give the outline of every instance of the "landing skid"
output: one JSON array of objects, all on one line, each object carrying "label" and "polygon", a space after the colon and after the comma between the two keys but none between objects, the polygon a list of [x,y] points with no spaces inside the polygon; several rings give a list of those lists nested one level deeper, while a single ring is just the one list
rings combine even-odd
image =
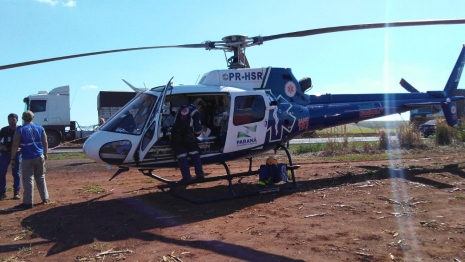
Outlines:
[{"label": "landing skid", "polygon": [[[221,162],[226,171],[226,175],[221,175],[210,177],[206,177],[202,179],[195,178],[187,182],[183,182],[175,180],[169,180],[157,175],[153,174],[153,169],[139,169],[144,175],[152,178],[164,183],[163,185],[156,186],[164,192],[167,192],[174,196],[193,203],[204,203],[236,198],[254,195],[281,191],[285,189],[291,189],[297,186],[295,179],[294,170],[299,168],[301,165],[292,165],[292,159],[286,147],[280,146],[286,153],[289,161],[287,168],[291,173],[292,180],[292,184],[288,183],[282,185],[278,185],[270,187],[259,187],[257,184],[257,190],[253,190],[250,192],[238,194],[234,191],[232,181],[235,178],[260,174],[258,170],[252,170],[252,158],[248,158],[249,162],[249,170],[245,172],[231,174],[228,166],[225,162]],[[216,181],[220,180],[228,180],[228,194],[224,196],[201,199],[193,198],[179,192],[177,192],[176,188],[185,188],[189,185]]]}]

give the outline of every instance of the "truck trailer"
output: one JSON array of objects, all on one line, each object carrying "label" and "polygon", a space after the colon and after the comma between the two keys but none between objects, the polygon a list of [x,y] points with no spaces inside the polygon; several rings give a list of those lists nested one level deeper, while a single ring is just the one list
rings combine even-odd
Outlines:
[{"label": "truck trailer", "polygon": [[[91,135],[97,128],[81,128],[76,121],[72,121],[70,115],[70,97],[69,86],[54,87],[51,91],[40,91],[36,94],[30,95],[23,100],[25,104],[26,110],[31,110],[34,114],[34,123],[43,126],[47,135],[49,149],[56,147],[61,143],[67,141],[73,141],[77,139],[84,139]],[[135,97],[136,92],[128,91],[100,91],[97,100],[97,109],[98,113],[96,123],[98,123],[100,118],[107,120],[128,102]]]}]

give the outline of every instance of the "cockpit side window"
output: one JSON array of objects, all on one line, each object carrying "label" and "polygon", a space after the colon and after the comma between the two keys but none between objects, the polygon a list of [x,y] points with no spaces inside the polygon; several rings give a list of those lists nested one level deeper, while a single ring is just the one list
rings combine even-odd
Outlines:
[{"label": "cockpit side window", "polygon": [[137,135],[141,134],[142,131],[153,109],[157,97],[152,95],[147,94],[143,93],[124,107],[119,113],[103,126],[101,130],[106,131],[112,132],[125,133]]},{"label": "cockpit side window", "polygon": [[234,108],[233,125],[237,126],[257,122],[258,122],[264,119],[266,107],[263,97],[259,95],[251,95],[247,96],[236,96],[234,104]]}]

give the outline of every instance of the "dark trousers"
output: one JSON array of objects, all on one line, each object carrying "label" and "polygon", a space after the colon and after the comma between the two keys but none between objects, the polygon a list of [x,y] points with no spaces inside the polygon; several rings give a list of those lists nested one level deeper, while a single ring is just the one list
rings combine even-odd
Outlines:
[{"label": "dark trousers", "polygon": [[[8,167],[10,163],[11,157],[11,153],[9,152],[1,152],[0,155],[0,193],[2,194],[6,192],[7,191],[6,182],[6,175],[8,171]],[[13,181],[13,190],[15,191],[19,191],[21,186],[20,169],[21,162],[22,158],[20,153],[17,153],[15,159],[16,160],[15,165],[12,169]]]},{"label": "dark trousers", "polygon": [[195,170],[196,176],[202,176],[204,175],[200,157],[200,154],[196,140],[196,137],[191,133],[172,133],[170,141],[171,146],[177,158],[181,173],[184,180],[190,180],[191,178],[188,162],[188,156],[193,163]]}]

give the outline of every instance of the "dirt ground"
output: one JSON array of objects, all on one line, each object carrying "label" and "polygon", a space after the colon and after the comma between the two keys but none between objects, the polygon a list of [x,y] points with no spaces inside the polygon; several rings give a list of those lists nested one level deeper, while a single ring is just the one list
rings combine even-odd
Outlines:
[{"label": "dirt ground", "polygon": [[[8,199],[0,202],[0,261],[268,261],[465,261],[465,159],[461,150],[438,149],[414,153],[405,151],[402,159],[394,160],[352,162],[330,161],[310,155],[294,156],[293,163],[301,166],[296,172],[297,187],[289,190],[257,194],[257,175],[233,180],[234,190],[238,195],[251,193],[255,195],[200,204],[192,203],[174,196],[157,188],[161,183],[143,175],[138,170],[131,170],[109,181],[116,169],[108,170],[106,165],[86,159],[48,161],[46,177],[51,200],[50,204],[42,205],[37,190],[33,209],[13,212],[8,209],[18,204],[19,200]],[[227,180],[204,183],[174,191],[178,194],[202,200],[229,195]],[[247,171],[249,161],[241,159],[227,164],[233,173]],[[180,172],[174,169],[162,169],[154,172],[169,179],[180,179]],[[225,173],[222,165],[208,165],[203,168],[211,176]],[[264,163],[267,155],[254,158],[254,170]],[[279,155],[280,162],[285,162],[283,155]]]}]

